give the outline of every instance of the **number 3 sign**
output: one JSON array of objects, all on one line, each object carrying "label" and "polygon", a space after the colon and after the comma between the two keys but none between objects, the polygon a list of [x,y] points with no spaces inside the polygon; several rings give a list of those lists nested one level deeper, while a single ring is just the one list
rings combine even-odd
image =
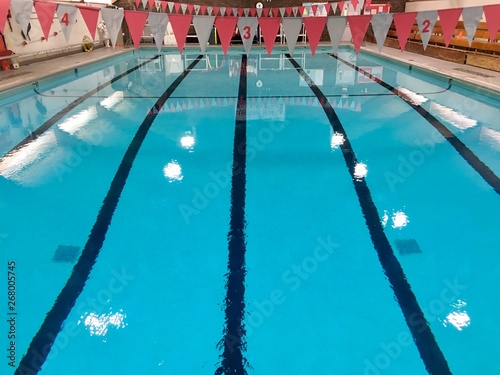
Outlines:
[{"label": "number 3 sign", "polygon": [[241,32],[242,41],[247,55],[249,53],[252,45],[253,39],[256,33],[258,22],[257,17],[240,17],[237,24],[238,28]]}]

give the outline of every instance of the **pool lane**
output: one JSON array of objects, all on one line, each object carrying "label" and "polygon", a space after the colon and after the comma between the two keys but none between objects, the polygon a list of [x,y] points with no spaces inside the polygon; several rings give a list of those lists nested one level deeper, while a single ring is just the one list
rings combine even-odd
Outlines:
[{"label": "pool lane", "polygon": [[[125,374],[201,373],[214,374],[222,351],[218,346],[223,335],[225,324],[224,304],[228,254],[227,234],[229,221],[231,168],[235,123],[235,101],[232,105],[194,108],[190,111],[175,108],[176,101],[169,99],[160,111],[143,144],[130,173],[98,260],[84,289],[65,324],[75,327],[78,333],[70,337],[67,345],[56,345],[58,356],[48,359],[40,374],[50,374],[68,371],[75,374],[100,373],[104,368],[107,372]],[[210,94],[228,93],[232,97],[238,92],[239,74],[230,77],[225,70],[212,71],[202,70],[197,66],[175,91],[181,97]],[[114,288],[111,296],[96,306],[89,305],[86,301],[99,298],[115,276],[112,270],[127,276],[119,291]],[[123,354],[120,361],[109,360],[118,354]],[[82,351],[87,354],[88,361],[81,362]],[[242,59],[239,55],[235,61],[238,65]]]},{"label": "pool lane", "polygon": [[500,195],[500,178],[473,152],[441,122],[420,105],[414,104],[412,99],[407,95],[379,78],[374,76],[365,70],[333,54],[329,55],[338,60],[377,83],[401,98],[418,113],[425,119],[448,141],[476,172],[480,174],[487,183]]},{"label": "pool lane", "polygon": [[[57,298],[53,307],[47,314],[42,325],[30,344],[29,348],[21,360],[15,374],[23,374],[27,371],[37,373],[41,369],[54,342],[77,299],[81,293],[95,263],[101,249],[112,218],[134,161],[145,138],[159,111],[163,106],[168,98],[201,58],[201,54],[187,68],[167,89],[150,110],[138,130],[125,154],[112,182],[88,239],[80,256],[66,284]],[[74,101],[80,103],[83,99]]]},{"label": "pool lane", "polygon": [[[283,94],[307,97],[312,92],[290,63],[286,62],[285,70],[261,72],[255,77],[248,76],[248,97],[261,93],[263,103],[247,104],[248,159],[247,166],[247,259],[246,294],[247,314],[245,322],[249,374],[299,373],[304,374],[363,374],[384,369],[385,374],[425,374],[425,368],[378,260],[364,222],[350,176],[331,128],[318,99],[305,103],[272,99]],[[386,350],[395,350],[396,358],[388,357]],[[310,69],[315,69],[313,60]]]},{"label": "pool lane", "polygon": [[[500,260],[498,249],[500,234],[497,229],[499,201],[495,191],[420,114],[415,111],[400,97],[365,100],[359,113],[342,107],[337,112],[359,158],[366,166],[368,183],[375,203],[379,211],[386,235],[397,251],[396,255],[453,374],[463,374],[498,371],[498,365],[492,360],[500,354],[497,343],[500,332],[498,328],[490,325],[490,312],[500,308],[498,300],[487,297],[490,286],[498,283]],[[394,85],[394,79],[406,83],[404,70],[383,69],[383,79]],[[332,59],[331,63],[325,61],[324,67],[334,76],[337,63]],[[439,105],[441,96],[437,95],[432,101]],[[334,87],[323,87],[323,91],[327,92]],[[446,99],[451,93],[442,94]],[[424,85],[414,85],[421,89]]]},{"label": "pool lane", "polygon": [[[347,167],[351,176],[366,223],[374,246],[384,271],[388,278],[395,295],[427,369],[430,373],[443,374],[451,374],[449,367],[440,349],[419,305],[401,266],[395,256],[394,251],[386,236],[380,220],[380,216],[374,203],[369,189],[364,177],[359,177],[356,172],[358,161],[348,136],[337,115],[323,93],[292,57],[287,53],[287,57],[315,94],[322,106],[334,132],[342,137],[343,141],[340,147]],[[415,325],[415,321],[423,322],[420,326]],[[341,62],[347,63],[345,60]]]}]

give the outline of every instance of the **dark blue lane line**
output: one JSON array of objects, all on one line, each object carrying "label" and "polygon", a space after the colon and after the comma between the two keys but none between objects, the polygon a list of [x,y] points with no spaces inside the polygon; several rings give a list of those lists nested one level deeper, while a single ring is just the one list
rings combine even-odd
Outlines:
[{"label": "dark blue lane line", "polygon": [[167,100],[187,75],[204,55],[199,55],[188,67],[168,88],[156,102],[151,109],[137,131],[123,158],[101,207],[95,223],[91,231],[82,253],[65,285],[56,300],[52,308],[47,314],[39,330],[31,342],[27,351],[16,370],[15,375],[37,374],[43,365],[52,346],[64,323],[82,291],[96,261],[103,244],[113,216],[134,161],[144,140],[156,117]]},{"label": "dark blue lane line", "polygon": [[246,349],[244,320],[245,306],[244,298],[245,292],[245,277],[246,273],[245,264],[246,243],[245,226],[246,228],[245,213],[246,185],[246,149],[247,143],[246,132],[247,56],[243,54],[241,64],[240,78],[236,116],[233,152],[230,221],[230,229],[228,235],[228,250],[229,254],[225,304],[225,324],[222,340],[218,344],[219,349],[223,349],[220,364],[215,373],[216,375],[227,374],[242,375],[247,373],[246,369],[248,365],[243,353]]},{"label": "dark blue lane line", "polygon": [[428,372],[435,375],[450,375],[451,373],[446,360],[438,345],[428,322],[427,322],[401,266],[385,234],[380,217],[365,179],[355,177],[355,167],[357,163],[357,159],[351,144],[343,126],[334,110],[325,96],[306,73],[290,55],[285,54],[297,71],[305,80],[321,104],[334,132],[341,134],[345,141],[340,147],[347,167],[351,176],[358,198],[374,247],[377,252],[379,260],[390,283],[403,314]]},{"label": "dark blue lane line", "polygon": [[373,76],[369,73],[361,68],[333,54],[328,54],[334,58],[359,72],[401,98],[426,120],[448,141],[465,160],[494,190],[498,194],[500,194],[500,178],[469,148],[452,132],[441,122],[437,119],[424,108],[422,106],[414,104],[408,96],[392,86],[378,78]]},{"label": "dark blue lane line", "polygon": [[[22,140],[2,157],[0,157],[0,162],[6,157],[7,157],[27,144],[35,140],[46,131],[59,121],[72,110],[80,104],[101,90],[122,78],[145,65],[157,59],[161,55],[155,55],[155,56],[143,62],[121,74],[91,90],[82,96],[79,97],[61,110],[56,114],[46,121]],[[34,93],[37,93],[36,88]]]}]

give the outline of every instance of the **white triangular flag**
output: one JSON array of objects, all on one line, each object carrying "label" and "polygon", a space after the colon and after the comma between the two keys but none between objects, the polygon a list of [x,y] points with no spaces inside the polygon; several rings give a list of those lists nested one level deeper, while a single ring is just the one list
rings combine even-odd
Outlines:
[{"label": "white triangular flag", "polygon": [[148,16],[148,22],[156,45],[159,52],[161,50],[163,41],[165,36],[166,29],[168,24],[168,15],[165,13],[150,12]]},{"label": "white triangular flag", "polygon": [[245,50],[247,55],[249,54],[256,31],[258,25],[258,21],[257,17],[240,17],[237,23]]},{"label": "white triangular flag", "polygon": [[183,3],[179,4],[181,5],[182,14],[186,14],[187,6],[187,4]]},{"label": "white triangular flag", "polygon": [[62,28],[63,33],[65,37],[67,43],[69,44],[72,27],[75,23],[78,12],[78,9],[73,5],[59,4],[57,8],[57,15]]},{"label": "white triangular flag", "polygon": [[280,13],[282,18],[285,17],[286,8],[284,7],[280,7],[279,10]]},{"label": "white triangular flag", "polygon": [[483,7],[479,6],[480,7],[471,7],[463,8],[462,17],[467,35],[469,46],[471,46],[477,27],[482,18],[483,12]]},{"label": "white triangular flag", "polygon": [[33,6],[33,1],[29,0],[15,0],[11,2],[11,6],[14,17],[16,21],[20,26],[25,35],[28,36],[28,27],[30,23],[30,18]]},{"label": "white triangular flag", "polygon": [[282,19],[283,29],[290,54],[293,54],[298,38],[300,32],[302,27],[302,17],[287,17]]},{"label": "white triangular flag", "polygon": [[124,10],[122,9],[102,8],[100,12],[109,36],[110,41],[114,49],[116,47],[116,43],[118,36],[118,34],[121,28],[124,15]]},{"label": "white triangular flag", "polygon": [[417,17],[417,21],[422,42],[424,51],[426,49],[431,36],[431,34],[438,17],[438,13],[435,9],[430,11],[422,11],[418,12]]},{"label": "white triangular flag", "polygon": [[258,17],[261,17],[263,10],[263,8],[261,7],[256,9]]},{"label": "white triangular flag", "polygon": [[195,12],[196,15],[198,15],[201,7],[200,5],[194,5],[194,8],[193,8]]},{"label": "white triangular flag", "polygon": [[213,26],[215,20],[215,16],[193,16],[193,23],[198,39],[202,52],[205,53],[208,42]]},{"label": "white triangular flag", "polygon": [[375,38],[377,42],[378,51],[381,52],[391,23],[392,25],[393,17],[392,13],[379,13],[373,15],[371,21],[372,27],[374,34]]},{"label": "white triangular flag", "polygon": [[292,7],[292,12],[293,10],[294,17],[297,17],[298,9],[298,7],[296,6],[294,7]]},{"label": "white triangular flag", "polygon": [[144,10],[145,8],[146,10],[146,5],[148,4],[148,0],[141,0],[141,2]]},{"label": "white triangular flag", "polygon": [[249,15],[249,8],[244,8],[243,13],[245,17],[248,17]]},{"label": "white triangular flag", "polygon": [[213,7],[211,6],[207,6],[207,13],[208,15],[212,15],[213,11]]},{"label": "white triangular flag", "polygon": [[347,18],[345,17],[333,16],[335,17],[328,17],[327,23],[327,27],[330,37],[330,39],[333,51],[336,54],[343,35],[345,29],[347,24]]},{"label": "white triangular flag", "polygon": [[171,13],[173,12],[174,4],[173,2],[169,2],[167,3],[170,14]]}]

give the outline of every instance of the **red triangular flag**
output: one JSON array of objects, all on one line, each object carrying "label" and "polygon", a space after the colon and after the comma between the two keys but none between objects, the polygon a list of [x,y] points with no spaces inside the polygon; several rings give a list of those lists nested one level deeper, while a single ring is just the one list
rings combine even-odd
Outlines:
[{"label": "red triangular flag", "polygon": [[270,56],[273,48],[280,25],[281,17],[271,17],[263,18],[259,18],[259,23],[266,48],[269,57]]},{"label": "red triangular flag", "polygon": [[95,39],[95,35],[97,23],[99,15],[99,12],[100,8],[89,7],[81,6],[77,6],[85,22],[93,40]]},{"label": "red triangular flag", "polygon": [[2,0],[4,1],[0,1],[0,32],[4,33],[5,22],[7,19],[7,17],[10,5],[10,0]]},{"label": "red triangular flag", "polygon": [[462,7],[457,9],[448,9],[438,10],[438,14],[442,28],[442,30],[446,48],[451,41],[452,38],[459,19],[462,13]]},{"label": "red triangular flag", "polygon": [[141,0],[135,0],[136,9],[137,7],[138,9],[140,2],[141,4]]},{"label": "red triangular flag", "polygon": [[169,20],[172,27],[179,51],[182,53],[186,39],[191,23],[193,17],[192,15],[176,14],[169,15]]},{"label": "red triangular flag", "polygon": [[317,10],[318,6],[319,5],[312,5],[312,9],[313,15],[316,15]]},{"label": "red triangular flag", "polygon": [[264,7],[263,12],[264,17],[268,17],[269,15],[270,8],[265,8]]},{"label": "red triangular flag", "polygon": [[286,7],[286,14],[289,18],[291,15],[292,11],[292,7]]},{"label": "red triangular flag", "polygon": [[240,18],[243,14],[244,10],[243,8],[238,8],[238,13],[237,13]]},{"label": "red triangular flag", "polygon": [[145,24],[147,20],[149,13],[147,12],[141,12],[137,11],[125,10],[124,12],[125,17],[135,48],[138,49],[143,32]]},{"label": "red triangular flag", "polygon": [[57,8],[57,3],[42,2],[36,1],[34,4],[35,10],[45,39],[48,39],[50,32],[51,25]]},{"label": "red triangular flag", "polygon": [[304,17],[303,20],[305,28],[309,42],[312,55],[314,55],[325,26],[326,25],[327,17]]},{"label": "red triangular flag", "polygon": [[298,16],[302,17],[304,15],[304,11],[305,7],[303,6],[298,6],[299,15]]},{"label": "red triangular flag", "polygon": [[161,1],[161,7],[164,13],[165,11],[166,13],[167,2],[165,1]]},{"label": "red triangular flag", "polygon": [[500,5],[488,5],[483,7],[484,13],[487,23],[489,35],[490,42],[493,42],[496,38],[496,34],[500,27]]},{"label": "red triangular flag", "polygon": [[256,15],[256,8],[250,8],[250,15],[253,17],[257,16]]},{"label": "red triangular flag", "polygon": [[153,6],[155,2],[155,0],[148,0],[149,11],[150,10],[154,9],[153,8]]},{"label": "red triangular flag", "polygon": [[236,17],[216,17],[215,24],[219,38],[220,40],[224,55],[226,55],[233,35],[236,27],[238,18]]},{"label": "red triangular flag", "polygon": [[226,9],[226,16],[231,16],[232,10],[232,8],[228,7]]},{"label": "red triangular flag", "polygon": [[345,5],[344,1],[340,1],[339,3],[338,1],[338,8],[340,12],[341,16],[344,9],[344,3]]},{"label": "red triangular flag", "polygon": [[351,31],[353,43],[357,54],[359,51],[366,33],[367,29],[372,17],[371,15],[356,15],[347,17],[349,26]]},{"label": "red triangular flag", "polygon": [[358,4],[358,0],[351,0],[352,5],[355,11],[357,8]]},{"label": "red triangular flag", "polygon": [[214,6],[213,9],[213,15],[216,16],[217,16],[219,12],[219,8],[218,6]]},{"label": "red triangular flag", "polygon": [[189,4],[188,3],[187,8],[189,14],[193,14],[194,5],[193,4]]},{"label": "red triangular flag", "polygon": [[402,51],[404,51],[405,46],[409,35],[413,26],[417,12],[409,12],[407,13],[394,13],[394,21],[398,38],[399,44]]},{"label": "red triangular flag", "polygon": [[200,5],[200,15],[205,15],[206,13],[207,7],[206,5],[202,5],[201,7]]},{"label": "red triangular flag", "polygon": [[327,16],[329,13],[331,8],[331,4],[329,3],[325,3],[324,6]]},{"label": "red triangular flag", "polygon": [[176,13],[179,14],[180,12],[180,10],[181,4],[176,2],[175,4],[174,2],[174,8]]}]

